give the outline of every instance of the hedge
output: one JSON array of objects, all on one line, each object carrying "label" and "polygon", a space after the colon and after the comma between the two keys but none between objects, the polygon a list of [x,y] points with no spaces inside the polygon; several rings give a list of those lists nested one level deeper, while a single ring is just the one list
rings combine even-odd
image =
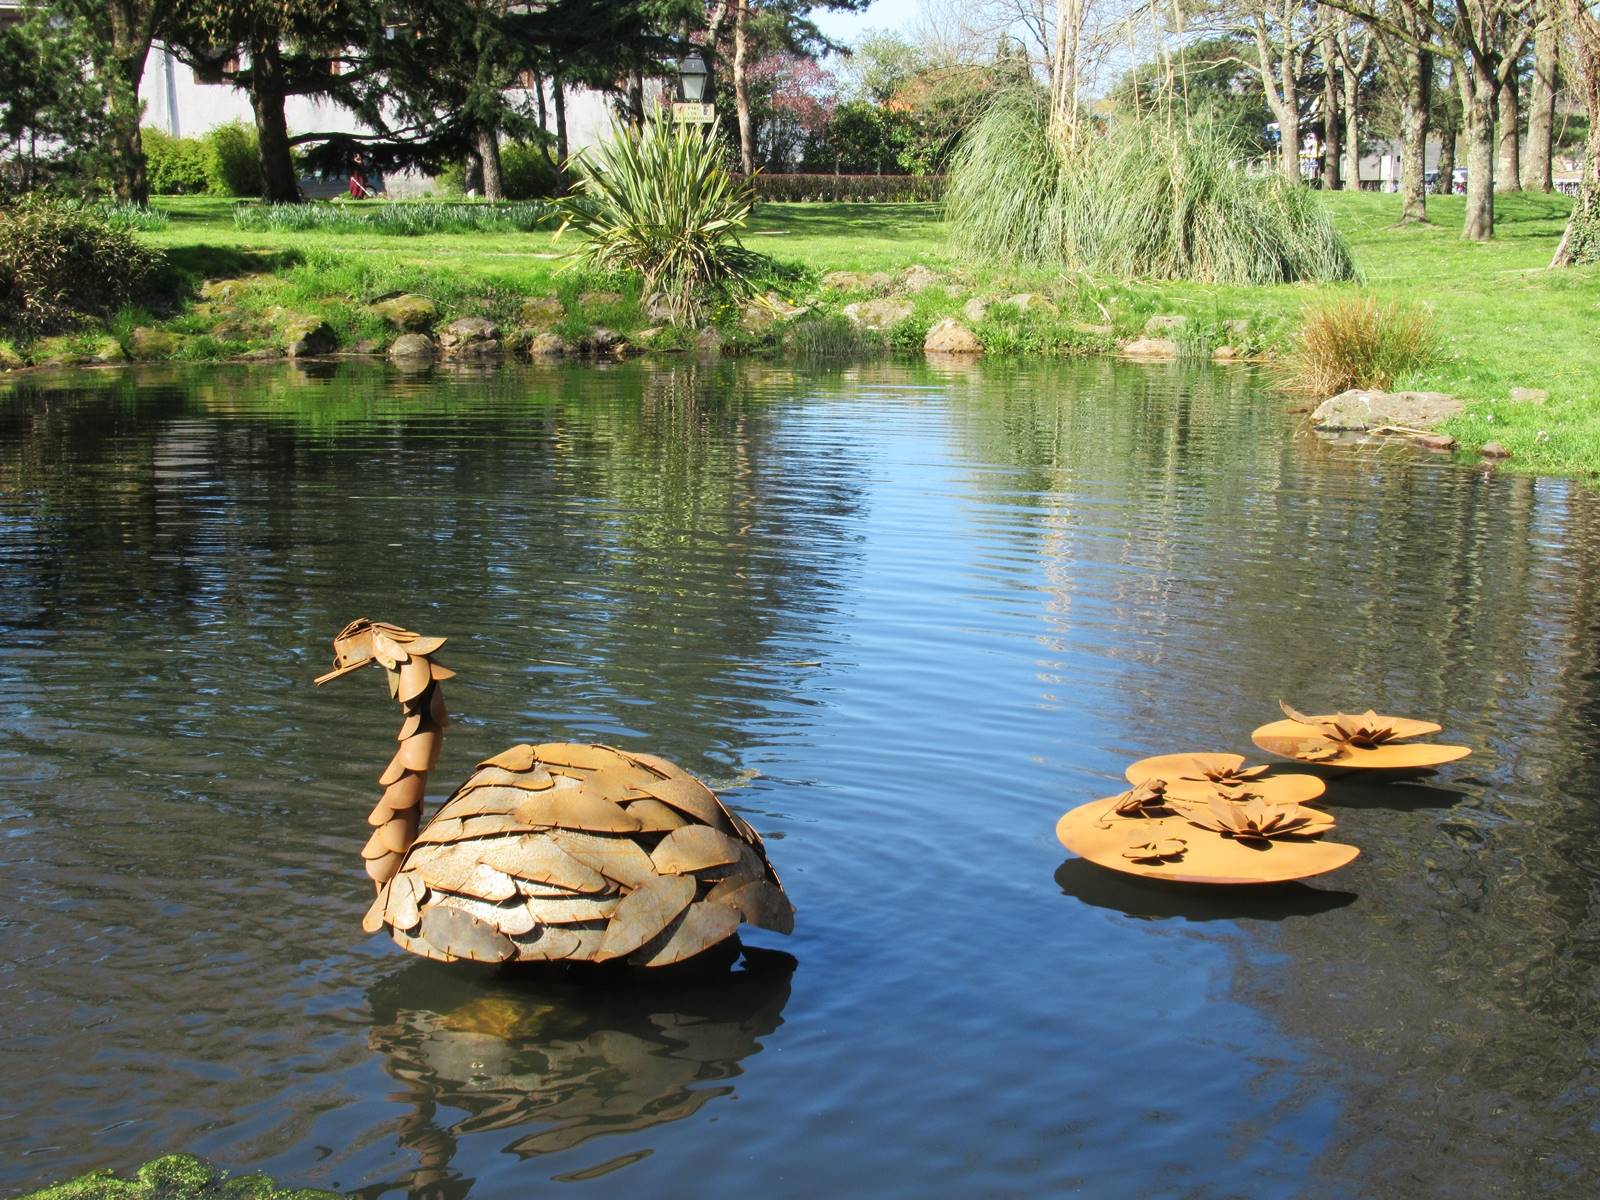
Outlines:
[{"label": "hedge", "polygon": [[759,174],[752,177],[758,200],[781,202],[929,202],[943,199],[946,176],[810,174]]}]

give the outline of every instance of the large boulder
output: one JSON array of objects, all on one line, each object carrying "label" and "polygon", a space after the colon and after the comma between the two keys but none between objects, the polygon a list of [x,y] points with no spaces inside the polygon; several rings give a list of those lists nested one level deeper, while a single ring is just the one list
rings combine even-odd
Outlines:
[{"label": "large boulder", "polygon": [[958,354],[978,354],[982,352],[981,342],[972,331],[952,318],[945,318],[934,325],[925,337],[923,348],[928,352]]},{"label": "large boulder", "polygon": [[904,271],[902,278],[902,286],[906,292],[916,292],[942,283],[944,278],[941,274],[922,264],[915,264]]},{"label": "large boulder", "polygon": [[1352,389],[1324,401],[1312,413],[1312,424],[1319,429],[1333,431],[1363,431],[1387,427],[1426,429],[1464,411],[1464,403],[1456,397],[1438,392],[1392,392]]},{"label": "large boulder", "polygon": [[534,329],[546,329],[560,322],[565,314],[564,306],[557,296],[542,296],[527,299],[522,305],[519,313],[520,321],[524,326]]},{"label": "large boulder", "polygon": [[913,307],[908,301],[887,298],[853,303],[843,307],[843,315],[855,323],[874,330],[882,330],[897,324],[912,315]]},{"label": "large boulder", "polygon": [[281,325],[283,350],[292,358],[326,355],[337,349],[337,337],[331,326],[324,320],[314,317],[290,317],[283,320]]},{"label": "large boulder", "polygon": [[400,365],[410,366],[431,364],[436,353],[432,339],[423,333],[406,333],[397,338],[390,346],[387,353],[389,360]]},{"label": "large boulder", "polygon": [[1046,297],[1038,294],[1025,292],[1016,294],[1007,298],[1005,302],[1023,313],[1036,313],[1053,315],[1058,312],[1057,306]]},{"label": "large boulder", "polygon": [[1124,343],[1119,350],[1120,355],[1127,358],[1151,361],[1165,361],[1175,359],[1178,354],[1178,348],[1175,342],[1168,338],[1144,336]]},{"label": "large boulder", "polygon": [[482,317],[463,317],[450,322],[438,331],[439,346],[446,357],[485,357],[498,354],[500,330],[494,322]]},{"label": "large boulder", "polygon": [[438,317],[438,308],[431,299],[420,294],[406,293],[373,304],[371,308],[374,313],[386,320],[395,328],[404,332],[423,332],[432,328]]},{"label": "large boulder", "polygon": [[866,278],[863,273],[852,271],[834,271],[822,275],[821,284],[824,289],[839,291],[859,291],[867,289]]},{"label": "large boulder", "polygon": [[962,309],[963,314],[968,321],[975,323],[982,321],[987,314],[989,303],[980,297],[972,297],[967,300]]},{"label": "large boulder", "polygon": [[531,358],[549,358],[563,357],[573,353],[573,347],[567,340],[552,332],[546,331],[534,335],[526,350]]},{"label": "large boulder", "polygon": [[133,352],[133,357],[154,360],[158,358],[170,358],[177,354],[187,340],[181,333],[169,333],[165,330],[156,330],[148,325],[142,325],[128,335],[128,346]]}]

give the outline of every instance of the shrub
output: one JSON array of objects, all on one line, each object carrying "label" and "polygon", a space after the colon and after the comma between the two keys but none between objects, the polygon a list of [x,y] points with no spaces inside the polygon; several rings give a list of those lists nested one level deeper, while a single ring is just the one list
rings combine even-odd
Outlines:
[{"label": "shrub", "polygon": [[944,197],[947,176],[932,175],[759,174],[751,177],[757,199],[769,202],[936,202]]},{"label": "shrub", "polygon": [[0,324],[28,335],[50,333],[69,328],[88,316],[104,316],[141,297],[161,264],[160,254],[140,244],[126,228],[114,228],[97,211],[71,202],[32,199],[0,212]]},{"label": "shrub", "polygon": [[256,196],[262,191],[257,135],[254,129],[239,121],[234,121],[216,127],[204,137],[207,191],[214,195],[231,196]]},{"label": "shrub", "polygon": [[659,114],[639,129],[621,129],[608,141],[575,159],[578,178],[570,195],[556,202],[565,228],[573,228],[582,238],[572,255],[574,262],[603,273],[620,270],[642,273],[644,292],[665,292],[674,325],[697,321],[711,293],[733,299],[753,291],[756,276],[770,266],[770,260],[744,247],[738,237],[755,202],[751,186],[728,170],[725,145],[717,130],[672,123]]},{"label": "shrub", "polygon": [[1126,277],[1146,277],[1243,284],[1354,278],[1353,255],[1312,192],[1274,176],[1252,177],[1243,170],[1244,154],[1231,130],[1218,124],[1187,123],[1157,115],[1117,118],[1106,132],[1088,132],[1073,149],[1052,138],[1042,91],[1002,93],[966,134],[952,166],[946,208],[959,247],[978,258],[1053,263]]},{"label": "shrub", "polygon": [[208,186],[208,151],[206,143],[201,139],[175,137],[157,128],[146,126],[140,131],[143,150],[146,157],[150,190],[158,194],[198,194],[206,191]]},{"label": "shrub", "polygon": [[1291,350],[1280,370],[1280,382],[1285,388],[1323,398],[1353,388],[1389,388],[1397,378],[1427,365],[1437,355],[1438,339],[1434,317],[1427,311],[1397,301],[1381,306],[1369,297],[1346,297],[1308,308]]},{"label": "shrub", "polygon": [[502,181],[506,200],[529,200],[554,196],[562,190],[562,175],[538,146],[521,142],[507,142],[501,146]]}]

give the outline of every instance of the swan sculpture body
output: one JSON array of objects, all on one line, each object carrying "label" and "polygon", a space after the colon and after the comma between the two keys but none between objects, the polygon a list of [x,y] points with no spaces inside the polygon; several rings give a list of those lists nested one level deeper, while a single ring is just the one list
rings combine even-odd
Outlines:
[{"label": "swan sculpture body", "polygon": [[382,668],[403,715],[397,751],[378,781],[385,791],[368,819],[373,831],[361,854],[378,893],[362,924],[369,933],[387,927],[402,949],[434,960],[492,962],[611,961],[654,967],[680,962],[730,939],[742,922],[788,934],[794,911],[755,831],[693,776],[659,757],[600,745],[559,743],[517,745],[486,759],[423,828],[420,821],[428,774],[436,764],[448,720],[439,685],[453,674],[432,658],[444,641],[362,618],[350,623],[334,638],[335,669],[314,681],[319,685],[374,663]]}]

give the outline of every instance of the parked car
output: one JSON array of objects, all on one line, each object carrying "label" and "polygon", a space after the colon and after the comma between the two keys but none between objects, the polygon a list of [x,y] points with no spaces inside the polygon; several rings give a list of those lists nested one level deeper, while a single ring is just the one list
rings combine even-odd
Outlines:
[{"label": "parked car", "polygon": [[[1456,167],[1453,172],[1452,179],[1452,194],[1464,194],[1466,190],[1467,170],[1463,167]],[[1435,170],[1426,173],[1425,179],[1427,188],[1430,193],[1434,191],[1439,173]]]}]

